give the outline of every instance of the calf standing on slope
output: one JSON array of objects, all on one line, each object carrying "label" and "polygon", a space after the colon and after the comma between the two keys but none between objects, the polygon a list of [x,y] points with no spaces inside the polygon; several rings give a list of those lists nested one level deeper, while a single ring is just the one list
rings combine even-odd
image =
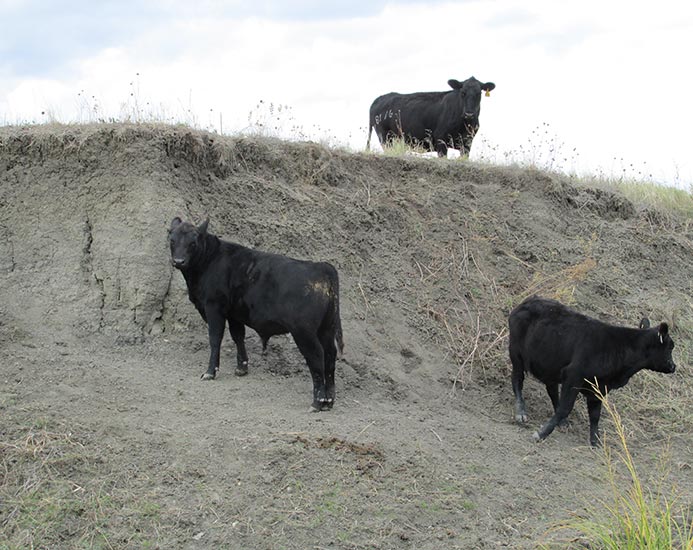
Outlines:
[{"label": "calf standing on slope", "polygon": [[219,368],[220,350],[226,322],[237,349],[237,375],[245,375],[248,371],[248,358],[244,342],[246,325],[255,330],[261,338],[264,350],[271,335],[290,333],[306,361],[313,379],[313,397],[312,408],[317,411],[332,408],[335,396],[334,374],[337,349],[342,353],[343,343],[339,307],[339,287],[337,270],[329,263],[304,261],[254,250],[222,240],[207,232],[209,219],[197,227],[176,217],[172,220],[169,235],[172,263],[184,276],[191,301],[207,323],[211,350],[208,369],[201,377],[205,380],[214,379]]},{"label": "calf standing on slope", "polygon": [[586,398],[590,427],[590,445],[599,445],[598,425],[602,403],[587,384],[596,380],[601,393],[624,386],[633,375],[643,369],[672,374],[677,369],[672,359],[673,343],[666,322],[655,328],[649,328],[649,320],[643,319],[639,329],[611,325],[581,314],[553,300],[533,296],[525,300],[510,313],[509,320],[509,352],[512,365],[512,384],[515,397],[515,419],[523,424],[527,419],[522,391],[525,372],[529,372],[546,385],[555,413],[535,434],[535,439],[542,440],[549,436],[556,426],[563,423],[573,408],[578,393],[582,393]]}]

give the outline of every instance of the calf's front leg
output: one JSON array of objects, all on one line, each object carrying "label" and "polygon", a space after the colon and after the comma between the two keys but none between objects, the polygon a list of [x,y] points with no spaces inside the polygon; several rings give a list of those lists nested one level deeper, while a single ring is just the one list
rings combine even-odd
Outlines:
[{"label": "calf's front leg", "polygon": [[599,434],[598,425],[601,413],[602,403],[600,399],[595,395],[591,393],[584,394],[585,395],[590,425],[590,434],[589,439],[591,447],[597,447],[601,445]]},{"label": "calf's front leg", "polygon": [[554,414],[534,435],[536,440],[542,440],[549,436],[556,427],[565,421],[572,410],[578,393],[578,382],[566,381],[561,386],[559,402]]},{"label": "calf's front leg", "polygon": [[208,370],[201,376],[202,380],[214,380],[219,369],[220,357],[220,350],[225,327],[225,317],[214,307],[207,307],[206,314],[210,347],[210,356]]}]

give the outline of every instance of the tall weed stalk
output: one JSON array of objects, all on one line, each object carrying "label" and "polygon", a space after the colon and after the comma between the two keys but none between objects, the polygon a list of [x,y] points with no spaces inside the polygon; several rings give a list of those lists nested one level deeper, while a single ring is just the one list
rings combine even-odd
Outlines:
[{"label": "tall weed stalk", "polygon": [[[664,458],[660,464],[660,475],[651,488],[644,484],[638,472],[635,461],[629,449],[626,432],[620,414],[595,384],[590,382],[592,389],[602,403],[603,409],[613,421],[616,436],[613,445],[607,438],[603,437],[603,457],[606,470],[606,479],[611,489],[611,498],[589,506],[587,516],[566,522],[558,528],[576,531],[589,541],[587,546],[592,549],[615,550],[693,550],[693,523],[689,513],[680,503],[676,487],[665,488],[665,476],[669,466]],[[578,547],[585,548],[584,541]]]}]

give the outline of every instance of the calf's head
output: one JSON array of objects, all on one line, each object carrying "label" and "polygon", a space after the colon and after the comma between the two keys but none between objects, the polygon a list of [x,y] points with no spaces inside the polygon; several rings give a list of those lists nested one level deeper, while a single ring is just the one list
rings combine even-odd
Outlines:
[{"label": "calf's head", "polygon": [[647,331],[646,348],[646,354],[648,361],[648,368],[655,371],[665,373],[671,373],[675,372],[676,366],[672,358],[672,351],[674,347],[674,343],[670,336],[667,323],[662,323],[655,329],[650,329]]},{"label": "calf's head", "polygon": [[495,84],[492,82],[483,83],[472,76],[468,79],[462,82],[452,79],[448,81],[449,86],[455,90],[460,94],[462,102],[462,117],[466,120],[472,120],[478,118],[480,111],[481,91],[489,92],[495,88]]},{"label": "calf's head", "polygon": [[171,255],[171,261],[173,266],[179,269],[187,269],[204,246],[204,238],[206,234],[209,220],[205,220],[200,226],[196,227],[190,223],[184,222],[178,217],[172,220],[169,232],[169,240]]}]

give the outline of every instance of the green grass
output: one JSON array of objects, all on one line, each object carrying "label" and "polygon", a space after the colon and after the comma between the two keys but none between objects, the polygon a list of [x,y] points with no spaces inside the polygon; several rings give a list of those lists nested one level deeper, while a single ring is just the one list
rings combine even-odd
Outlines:
[{"label": "green grass", "polygon": [[668,466],[665,459],[660,459],[659,478],[647,483],[641,478],[634,458],[629,449],[626,432],[619,413],[593,383],[593,390],[602,403],[604,409],[613,422],[615,433],[614,442],[603,436],[603,456],[606,480],[611,489],[611,498],[587,505],[587,515],[567,521],[556,529],[577,532],[583,540],[577,546],[572,542],[567,544],[567,548],[585,548],[584,538],[589,548],[604,550],[693,550],[693,524],[688,507],[681,501],[676,486],[667,486],[666,481]]},{"label": "green grass", "polygon": [[414,145],[406,142],[404,138],[393,138],[388,145],[383,147],[383,155],[390,157],[401,157],[409,155],[413,153],[422,154],[428,152],[425,148],[419,145]]},{"label": "green grass", "polygon": [[83,436],[54,423],[38,419],[27,428],[6,432],[0,440],[0,549],[49,548],[112,548],[121,546],[144,548],[148,544],[159,547],[162,539],[158,525],[162,509],[155,490],[142,490],[131,482],[124,473],[108,464],[94,447],[88,436]]},{"label": "green grass", "polygon": [[653,207],[662,212],[670,212],[682,215],[693,221],[693,193],[689,190],[665,186],[646,181],[615,179],[593,178],[583,178],[582,183],[589,186],[596,187],[612,191],[617,191],[636,205]]}]

